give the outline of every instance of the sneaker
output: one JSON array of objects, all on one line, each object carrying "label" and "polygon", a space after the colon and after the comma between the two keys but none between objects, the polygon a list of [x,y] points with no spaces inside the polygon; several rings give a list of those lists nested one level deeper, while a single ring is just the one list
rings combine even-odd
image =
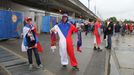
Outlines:
[{"label": "sneaker", "polygon": [[65,68],[68,66],[66,65],[61,66],[64,68]]},{"label": "sneaker", "polygon": [[107,49],[111,50],[111,48],[109,47],[104,47]]},{"label": "sneaker", "polygon": [[75,66],[71,68],[73,69],[71,70],[75,71],[79,71],[79,68],[76,66]]},{"label": "sneaker", "polygon": [[39,69],[41,69],[42,68],[43,70],[43,65],[41,63],[40,65],[36,67]]},{"label": "sneaker", "polygon": [[100,51],[102,51],[102,48],[101,50],[99,46],[97,50]]},{"label": "sneaker", "polygon": [[110,46],[108,49],[111,50]]},{"label": "sneaker", "polygon": [[97,48],[95,47],[92,49],[97,50]]},{"label": "sneaker", "polygon": [[29,66],[29,70],[32,70],[33,68],[33,64],[30,64]]},{"label": "sneaker", "polygon": [[104,47],[107,49],[108,49],[108,46]]}]

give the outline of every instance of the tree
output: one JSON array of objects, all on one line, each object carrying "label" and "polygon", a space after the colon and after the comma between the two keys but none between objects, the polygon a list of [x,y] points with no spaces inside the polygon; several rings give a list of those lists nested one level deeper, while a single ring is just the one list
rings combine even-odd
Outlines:
[{"label": "tree", "polygon": [[114,21],[112,22],[117,22],[117,21],[116,17],[111,17],[108,19]]}]

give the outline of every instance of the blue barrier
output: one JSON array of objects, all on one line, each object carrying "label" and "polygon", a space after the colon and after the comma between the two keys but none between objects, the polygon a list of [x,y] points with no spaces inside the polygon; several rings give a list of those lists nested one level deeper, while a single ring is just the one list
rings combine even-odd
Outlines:
[{"label": "blue barrier", "polygon": [[[23,16],[22,18],[22,13],[10,11],[2,10],[0,10],[0,39],[7,39],[17,37],[19,36],[18,32],[22,32],[22,29],[19,28],[20,27],[21,24],[22,26],[22,20]],[[18,27],[19,29],[18,31]]]},{"label": "blue barrier", "polygon": [[50,30],[55,24],[56,26],[56,20],[57,22],[56,17],[50,16],[43,16],[42,19],[42,32],[50,32]]}]

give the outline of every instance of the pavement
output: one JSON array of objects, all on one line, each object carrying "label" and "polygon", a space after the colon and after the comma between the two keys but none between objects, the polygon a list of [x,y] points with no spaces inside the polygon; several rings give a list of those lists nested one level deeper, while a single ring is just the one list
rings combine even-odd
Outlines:
[{"label": "pavement", "polygon": [[[113,47],[111,51],[109,51],[104,48],[105,47],[105,43],[103,40],[101,48],[104,50],[101,52],[93,51],[93,36],[90,34],[87,35],[89,36],[85,36],[82,32],[83,44],[81,48],[82,49],[82,53],[77,52],[76,49],[76,44],[77,38],[75,33],[73,36],[72,36],[74,44],[75,51],[75,55],[78,61],[80,71],[72,71],[71,68],[70,64],[68,65],[66,69],[63,69],[61,64],[60,63],[60,59],[58,47],[58,42],[57,44],[57,48],[54,53],[51,51],[50,46],[50,38],[49,34],[45,34],[43,33],[39,35],[39,41],[40,41],[43,48],[43,53],[40,53],[41,59],[43,64],[45,68],[44,70],[37,70],[23,74],[17,74],[20,75],[45,75],[67,75],[108,75],[107,69],[108,69],[107,65],[111,66],[110,67],[110,71],[109,69],[110,75],[134,75],[134,59],[133,61],[134,55],[134,41],[133,39],[134,35],[127,35],[123,37],[122,38],[121,36],[119,41],[115,41],[115,37],[113,35]],[[26,59],[27,59],[27,55],[25,52],[21,52],[21,45],[22,39],[11,39],[6,41],[0,42],[0,46],[1,46],[21,56]],[[25,70],[27,70],[26,67]],[[108,59],[109,58],[111,59]],[[35,62],[35,59],[34,60]],[[108,60],[110,61],[107,61]],[[107,63],[108,62],[110,63]],[[21,67],[20,68],[21,70]]]},{"label": "pavement", "polygon": [[134,42],[133,38],[134,40],[134,35],[127,35],[123,37],[120,37],[119,41],[115,41],[115,38],[113,38],[113,50],[111,54],[111,61],[110,61],[112,66],[111,69],[111,75],[116,75],[114,74],[121,75],[134,75],[134,59],[133,61],[134,57]]}]

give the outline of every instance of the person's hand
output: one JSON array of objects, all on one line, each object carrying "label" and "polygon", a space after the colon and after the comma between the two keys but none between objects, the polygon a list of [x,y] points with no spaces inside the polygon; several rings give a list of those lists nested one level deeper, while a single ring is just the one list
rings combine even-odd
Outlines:
[{"label": "person's hand", "polygon": [[55,29],[51,29],[50,34],[52,32],[56,32],[56,30]]},{"label": "person's hand", "polygon": [[109,30],[111,30],[110,26],[108,29]]},{"label": "person's hand", "polygon": [[34,47],[37,48],[37,44],[36,43]]}]

